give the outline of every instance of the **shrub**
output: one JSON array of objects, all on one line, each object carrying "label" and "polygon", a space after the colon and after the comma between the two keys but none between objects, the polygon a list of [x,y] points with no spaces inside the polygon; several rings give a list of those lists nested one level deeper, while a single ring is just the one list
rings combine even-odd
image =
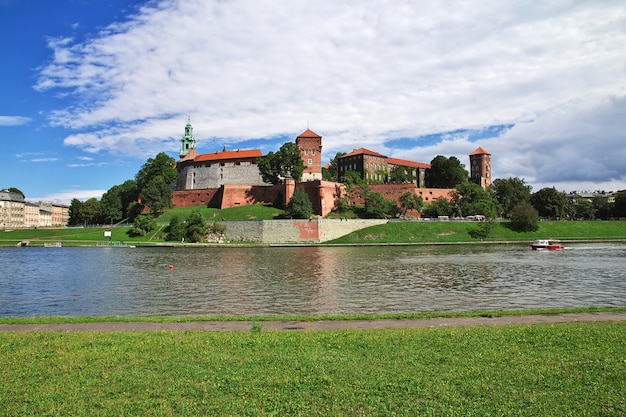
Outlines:
[{"label": "shrub", "polygon": [[511,228],[516,231],[520,232],[535,231],[539,230],[539,212],[529,203],[524,202],[519,204],[513,208],[510,218],[511,222]]}]

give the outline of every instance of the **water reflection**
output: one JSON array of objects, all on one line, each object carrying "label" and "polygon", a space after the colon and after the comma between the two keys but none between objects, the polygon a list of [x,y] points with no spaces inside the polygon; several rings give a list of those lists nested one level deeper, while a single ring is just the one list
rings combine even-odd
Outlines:
[{"label": "water reflection", "polygon": [[0,316],[63,315],[200,315],[335,314],[473,310],[478,309],[559,307],[614,305],[626,305],[626,275],[623,271],[626,244],[581,244],[560,252],[533,252],[525,245],[469,246],[379,247],[198,248],[0,248]]}]

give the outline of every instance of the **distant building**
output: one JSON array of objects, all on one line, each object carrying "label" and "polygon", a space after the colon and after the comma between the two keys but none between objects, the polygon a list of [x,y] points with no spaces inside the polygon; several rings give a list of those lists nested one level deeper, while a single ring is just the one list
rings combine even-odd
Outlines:
[{"label": "distant building", "polygon": [[69,206],[61,204],[51,203],[42,203],[36,204],[25,201],[21,194],[10,192],[3,189],[0,193],[0,220],[3,229],[25,228],[36,227],[62,227],[66,226],[69,220]]},{"label": "distant building", "polygon": [[192,124],[188,121],[185,127],[185,132],[181,141],[180,159],[176,165],[178,174],[176,190],[216,189],[224,185],[266,185],[258,169],[256,159],[263,156],[261,150],[244,150],[228,151],[225,147],[222,151],[211,153],[199,154],[195,147],[195,141]]},{"label": "distant building", "polygon": [[430,164],[389,157],[388,160],[388,164],[390,175],[394,169],[401,169],[405,175],[413,179],[412,182],[417,188],[424,188],[429,186],[429,175],[431,166]]},{"label": "distant building", "polygon": [[490,187],[492,182],[490,156],[492,155],[481,147],[479,147],[469,155],[470,161],[470,180],[484,188]]},{"label": "distant building", "polygon": [[347,172],[352,171],[358,172],[367,183],[386,183],[389,175],[388,160],[387,156],[365,148],[358,148],[347,154],[337,158],[338,179],[339,183]]},{"label": "distant building", "polygon": [[24,198],[21,194],[4,190],[0,191],[0,221],[2,224],[3,229],[9,228],[11,229],[24,227],[25,221],[24,212],[25,202]]},{"label": "distant building", "polygon": [[302,159],[306,169],[303,172],[302,181],[309,181],[322,180],[322,167],[321,163],[322,149],[322,137],[308,129],[296,137],[296,143],[300,150]]}]

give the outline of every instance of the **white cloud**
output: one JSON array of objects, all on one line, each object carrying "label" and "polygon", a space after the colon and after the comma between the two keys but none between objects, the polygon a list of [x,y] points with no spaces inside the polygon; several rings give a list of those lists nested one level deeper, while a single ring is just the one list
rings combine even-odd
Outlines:
[{"label": "white cloud", "polygon": [[32,119],[28,117],[20,116],[4,116],[0,115],[0,126],[16,126],[23,125],[29,123]]},{"label": "white cloud", "polygon": [[69,205],[72,199],[77,199],[81,201],[84,201],[91,198],[95,198],[100,199],[107,190],[68,190],[64,191],[61,191],[57,193],[45,195],[40,197],[28,197],[27,200],[31,202],[39,202],[37,201],[51,202],[59,204],[64,204]]},{"label": "white cloud", "polygon": [[[626,7],[621,1],[565,2],[501,1],[429,2],[370,0],[300,2],[288,0],[267,2],[245,1],[174,0],[150,3],[125,22],[116,23],[82,44],[66,38],[50,40],[55,59],[41,71],[37,86],[40,91],[59,89],[74,96],[74,104],[50,114],[53,123],[76,130],[64,143],[93,153],[106,152],[123,155],[153,155],[159,151],[176,151],[187,115],[191,115],[199,145],[213,151],[209,138],[223,138],[231,143],[250,138],[267,138],[284,134],[293,137],[309,126],[324,137],[325,157],[364,146],[386,153],[385,140],[502,124],[519,123],[498,141],[489,142],[496,166],[500,171],[537,180],[545,173],[556,180],[597,181],[604,175],[623,180],[623,169],[616,168],[610,154],[624,137],[623,129],[590,155],[585,142],[590,135],[603,142],[610,104],[599,104],[611,96],[626,96],[624,48],[626,44]],[[412,150],[412,154],[429,154],[428,161],[438,154],[451,155],[466,151],[474,145],[456,136],[438,145]],[[575,129],[559,132],[560,123],[576,122],[570,117],[558,118],[558,110],[572,114],[585,113],[588,136],[574,135]],[[529,135],[549,140],[551,146],[537,153],[538,141],[528,139]],[[557,161],[563,177],[545,170]],[[597,111],[580,103],[597,103]]]}]

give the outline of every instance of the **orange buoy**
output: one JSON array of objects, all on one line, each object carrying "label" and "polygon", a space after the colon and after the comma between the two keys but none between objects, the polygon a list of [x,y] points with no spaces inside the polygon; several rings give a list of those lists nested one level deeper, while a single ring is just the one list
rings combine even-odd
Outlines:
[{"label": "orange buoy", "polygon": [[171,270],[172,269],[174,269],[174,266],[170,264],[168,268]]}]

